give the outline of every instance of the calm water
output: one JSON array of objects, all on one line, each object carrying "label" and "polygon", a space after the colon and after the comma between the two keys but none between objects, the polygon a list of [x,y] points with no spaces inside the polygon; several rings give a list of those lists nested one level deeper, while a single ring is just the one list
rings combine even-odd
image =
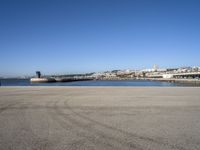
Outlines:
[{"label": "calm water", "polygon": [[27,79],[1,79],[1,85],[4,86],[189,86],[187,85],[183,85],[175,83],[165,82],[155,81],[137,80],[96,80],[84,81],[68,82],[64,82],[46,83],[29,83],[31,82]]}]

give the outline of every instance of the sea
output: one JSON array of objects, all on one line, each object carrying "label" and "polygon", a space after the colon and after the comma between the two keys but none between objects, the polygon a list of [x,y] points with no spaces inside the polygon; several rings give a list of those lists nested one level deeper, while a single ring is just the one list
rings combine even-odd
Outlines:
[{"label": "sea", "polygon": [[66,82],[62,82],[44,83],[31,83],[29,79],[0,79],[0,85],[3,86],[153,86],[166,87],[183,86],[196,86],[194,85],[188,84],[184,84],[168,82],[155,81],[143,80],[96,80],[82,81]]}]

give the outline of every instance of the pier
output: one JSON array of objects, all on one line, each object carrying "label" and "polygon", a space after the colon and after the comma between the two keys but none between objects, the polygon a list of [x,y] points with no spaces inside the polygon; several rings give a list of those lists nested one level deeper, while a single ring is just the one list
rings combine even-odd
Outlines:
[{"label": "pier", "polygon": [[47,83],[50,82],[48,83],[53,82],[71,82],[78,81],[82,81],[95,80],[92,78],[86,78],[84,77],[80,78],[72,77],[60,78],[56,77],[58,78],[32,78],[31,77],[30,82],[35,83],[45,83],[43,82]]},{"label": "pier", "polygon": [[31,78],[30,81],[30,82],[35,83],[41,83],[56,82],[67,82],[80,81],[84,81],[91,80],[95,79],[93,77],[83,76],[79,76],[63,77],[56,76],[52,77],[41,77],[41,75],[40,71],[36,71],[36,76],[35,78]]}]

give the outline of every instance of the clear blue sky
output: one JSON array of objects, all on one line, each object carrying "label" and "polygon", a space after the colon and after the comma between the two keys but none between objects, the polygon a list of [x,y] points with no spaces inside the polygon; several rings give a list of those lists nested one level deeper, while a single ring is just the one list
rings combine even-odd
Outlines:
[{"label": "clear blue sky", "polygon": [[23,0],[0,0],[0,75],[27,75],[34,74],[36,70],[40,70],[46,74],[78,73],[109,70],[114,69],[137,69],[150,68],[153,64],[157,64],[161,67],[200,66],[200,0]]}]

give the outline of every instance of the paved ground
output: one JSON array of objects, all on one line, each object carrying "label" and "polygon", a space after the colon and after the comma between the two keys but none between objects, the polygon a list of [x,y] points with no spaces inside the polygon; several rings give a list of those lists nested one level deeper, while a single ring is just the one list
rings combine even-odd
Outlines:
[{"label": "paved ground", "polygon": [[92,150],[146,150],[200,150],[200,88],[182,88],[172,87],[170,88],[148,87],[60,87],[0,87],[0,150]]}]

